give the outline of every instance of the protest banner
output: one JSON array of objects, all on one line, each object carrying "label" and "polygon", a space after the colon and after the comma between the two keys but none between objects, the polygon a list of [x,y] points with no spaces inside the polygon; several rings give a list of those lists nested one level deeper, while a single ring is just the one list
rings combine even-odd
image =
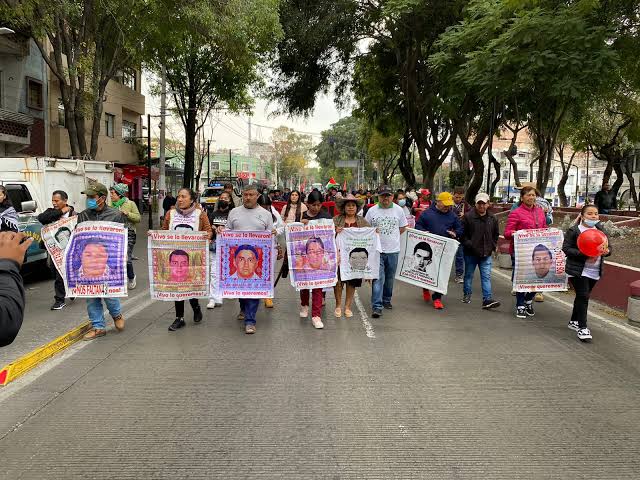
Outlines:
[{"label": "protest banner", "polygon": [[77,225],[72,235],[64,254],[64,272],[63,276],[67,297],[122,297],[127,296],[126,262],[127,242],[127,229],[123,224],[112,222],[96,221],[98,222],[84,222]]},{"label": "protest banner", "polygon": [[217,235],[216,248],[216,253],[218,257],[218,295],[222,298],[273,298],[273,292],[276,249],[272,232],[260,231],[239,231],[225,230]]},{"label": "protest banner", "polygon": [[209,257],[208,234],[203,231],[195,231],[190,233],[160,230],[162,231],[149,231],[148,242],[148,259],[150,290],[151,298],[164,301],[175,301],[209,296]]},{"label": "protest banner", "polygon": [[55,267],[61,276],[64,277],[64,253],[77,224],[77,216],[71,216],[69,217],[60,219],[60,220],[42,227],[41,231],[42,239],[47,250]]},{"label": "protest banner", "polygon": [[514,233],[514,252],[515,260],[513,284],[514,290],[518,292],[549,291],[566,291],[568,279],[565,270],[566,258],[562,251],[563,233],[560,229],[550,228],[545,229],[521,230]]},{"label": "protest banner", "polygon": [[455,239],[438,236],[430,233],[408,228],[401,238],[401,249],[399,257],[399,262],[395,278],[404,282],[444,294],[447,293],[449,279],[452,267],[459,244]]},{"label": "protest banner", "polygon": [[291,223],[286,225],[286,238],[291,285],[298,290],[333,287],[337,282],[337,251],[335,239],[335,228],[333,220],[323,220],[311,221],[306,225],[299,223]]},{"label": "protest banner", "polygon": [[343,281],[355,279],[378,279],[379,275],[380,251],[380,239],[374,227],[367,227],[363,228],[344,228],[336,237],[337,244],[340,255],[340,279]]}]

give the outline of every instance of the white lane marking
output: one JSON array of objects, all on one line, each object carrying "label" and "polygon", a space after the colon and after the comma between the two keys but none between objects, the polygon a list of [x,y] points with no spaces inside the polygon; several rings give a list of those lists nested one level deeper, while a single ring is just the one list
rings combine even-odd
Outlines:
[{"label": "white lane marking", "polygon": [[356,292],[354,296],[354,300],[360,314],[361,318],[365,331],[367,337],[372,339],[376,338],[375,333],[373,326],[370,322],[368,316],[362,303],[357,292]]},{"label": "white lane marking", "polygon": [[[30,372],[5,386],[0,389],[0,402],[2,402],[25,387],[81,350],[92,343],[81,340],[69,348],[47,360]],[[133,317],[153,303],[154,299],[148,298],[147,300],[128,310],[123,310],[126,319]],[[150,294],[148,289],[141,294],[131,298],[122,303],[122,308],[135,301],[146,294]]]},{"label": "white lane marking", "polygon": [[[640,330],[622,323],[611,320],[592,312],[588,312],[588,316],[593,318],[609,326],[614,327],[624,332],[640,339]],[[549,298],[557,302],[571,310],[573,307],[572,303],[566,301],[549,292],[544,292],[545,298]],[[511,276],[494,269],[493,272],[494,273],[511,283]]]}]

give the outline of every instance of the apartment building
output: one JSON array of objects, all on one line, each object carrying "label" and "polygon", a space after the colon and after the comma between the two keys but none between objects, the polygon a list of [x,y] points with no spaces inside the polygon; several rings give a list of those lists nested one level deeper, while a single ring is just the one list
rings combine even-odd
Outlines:
[{"label": "apartment building", "polygon": [[27,37],[14,33],[0,34],[0,157],[8,157],[38,155],[45,155],[47,151],[46,129],[47,113],[47,67],[35,43]]},{"label": "apartment building", "polygon": [[[71,157],[71,152],[58,80],[52,75],[35,42],[27,37],[18,33],[0,34],[0,156],[27,156],[42,155],[65,158]],[[119,73],[115,79],[109,82],[103,99],[104,105],[96,159],[108,161],[124,166],[139,163],[135,139],[142,136],[141,116],[145,113],[145,99],[141,92],[141,77],[138,71],[129,70]],[[86,126],[88,146],[90,142],[91,121],[89,119]]]}]

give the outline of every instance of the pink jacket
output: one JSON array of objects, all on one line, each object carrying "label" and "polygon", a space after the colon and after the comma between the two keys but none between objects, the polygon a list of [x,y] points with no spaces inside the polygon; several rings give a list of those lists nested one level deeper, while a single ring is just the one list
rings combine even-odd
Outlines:
[{"label": "pink jacket", "polygon": [[540,207],[536,205],[532,207],[528,207],[523,204],[511,211],[508,216],[504,234],[505,239],[510,240],[510,253],[513,253],[513,233],[519,230],[532,229],[538,229],[547,228],[546,220],[544,210]]}]

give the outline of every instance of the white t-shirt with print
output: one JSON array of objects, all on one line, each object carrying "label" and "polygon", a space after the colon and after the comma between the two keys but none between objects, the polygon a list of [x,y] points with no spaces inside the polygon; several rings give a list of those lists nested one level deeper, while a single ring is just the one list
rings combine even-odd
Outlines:
[{"label": "white t-shirt with print", "polygon": [[400,233],[399,228],[407,226],[407,218],[401,207],[392,203],[390,208],[382,208],[378,205],[373,206],[368,210],[365,218],[372,226],[377,228],[379,232],[381,248],[382,253],[398,253],[400,250]]}]

